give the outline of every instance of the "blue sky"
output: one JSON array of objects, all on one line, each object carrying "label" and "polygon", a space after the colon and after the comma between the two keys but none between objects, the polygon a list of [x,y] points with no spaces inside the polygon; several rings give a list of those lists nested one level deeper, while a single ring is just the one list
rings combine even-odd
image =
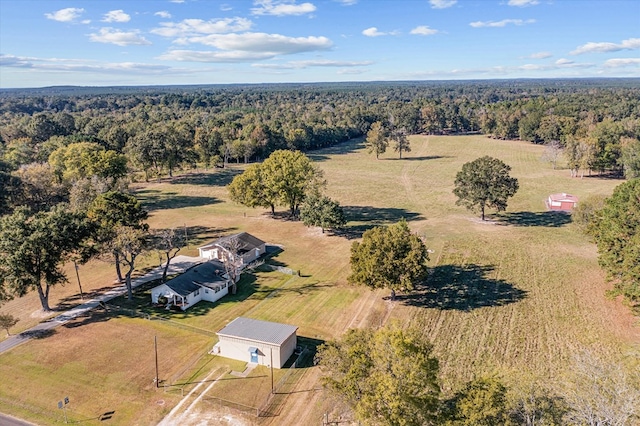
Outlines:
[{"label": "blue sky", "polygon": [[640,77],[640,0],[630,0],[237,0],[215,1],[206,0],[122,1],[94,0],[0,0],[0,88],[39,87],[55,85],[144,85],[242,83],[458,79],[585,77]]}]

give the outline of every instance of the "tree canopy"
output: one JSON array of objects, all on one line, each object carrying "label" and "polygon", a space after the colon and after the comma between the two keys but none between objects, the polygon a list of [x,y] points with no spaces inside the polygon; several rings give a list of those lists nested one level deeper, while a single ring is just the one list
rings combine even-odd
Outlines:
[{"label": "tree canopy", "polygon": [[343,227],[346,223],[344,212],[339,203],[323,195],[312,194],[306,197],[304,202],[300,208],[300,218],[306,226],[320,226],[324,234],[325,229],[337,229]]},{"label": "tree canopy", "polygon": [[49,212],[39,212],[33,215],[27,208],[19,208],[12,214],[0,218],[0,272],[1,294],[6,298],[20,297],[33,290],[38,292],[43,311],[51,311],[48,300],[51,287],[67,281],[67,278],[61,267],[90,235],[89,228],[81,215],[69,212],[62,205]]},{"label": "tree canopy", "polygon": [[432,346],[422,336],[419,330],[414,328],[402,329],[396,326],[387,326],[376,331],[368,330],[350,329],[340,341],[330,341],[320,347],[317,354],[317,359],[325,375],[323,379],[324,385],[333,391],[351,407],[359,420],[385,424],[406,426],[432,424],[436,417],[439,406],[438,361],[432,354]]},{"label": "tree canopy", "polygon": [[379,159],[379,155],[385,153],[388,146],[388,138],[387,131],[384,127],[383,122],[377,121],[372,124],[370,130],[366,133],[365,145],[368,149],[368,153],[375,153],[377,159]]},{"label": "tree canopy", "polygon": [[365,285],[374,288],[391,288],[393,299],[396,290],[411,290],[426,277],[427,271],[428,251],[423,241],[415,234],[411,233],[407,222],[403,220],[390,226],[373,228],[364,232],[362,242],[354,242],[351,248],[351,254],[350,261],[352,272],[347,279],[349,283]]},{"label": "tree canopy", "polygon": [[461,171],[457,173],[453,192],[458,198],[456,204],[465,206],[469,210],[481,213],[481,218],[485,221],[485,208],[489,207],[501,211],[506,210],[508,198],[512,197],[517,191],[519,187],[517,179],[509,176],[510,166],[498,159],[489,156],[485,156],[464,164]]},{"label": "tree canopy", "polygon": [[325,185],[322,171],[316,168],[308,157],[299,151],[277,150],[270,155],[263,163],[250,166],[243,174],[235,177],[229,187],[230,195],[233,200],[249,207],[270,206],[274,212],[275,205],[283,205],[289,207],[291,215],[295,215],[300,205],[307,194],[313,191],[317,191]]},{"label": "tree canopy", "polygon": [[603,208],[596,213],[592,230],[599,251],[599,263],[606,270],[616,289],[634,303],[640,302],[640,179],[634,179],[616,187],[611,197],[605,200]]}]

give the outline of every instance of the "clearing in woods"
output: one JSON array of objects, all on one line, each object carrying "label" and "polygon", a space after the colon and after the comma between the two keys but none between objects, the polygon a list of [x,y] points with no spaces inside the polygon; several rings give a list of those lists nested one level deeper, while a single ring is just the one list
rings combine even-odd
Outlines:
[{"label": "clearing in woods", "polygon": [[[214,331],[238,315],[299,325],[298,335],[319,341],[336,338],[350,327],[378,326],[391,320],[420,324],[441,362],[441,379],[445,392],[476,376],[497,374],[509,383],[526,376],[541,380],[557,379],[565,370],[574,352],[588,347],[606,359],[633,367],[640,354],[640,328],[625,306],[604,296],[609,286],[598,266],[595,247],[573,227],[568,216],[544,212],[544,200],[549,193],[568,192],[582,198],[594,194],[609,195],[619,181],[596,178],[573,179],[567,170],[555,169],[540,161],[543,147],[521,142],[492,140],[482,136],[411,136],[412,150],[401,161],[389,152],[377,160],[356,141],[309,154],[324,172],[328,183],[327,194],[341,203],[349,220],[347,232],[337,236],[308,230],[299,222],[270,218],[265,210],[252,210],[229,202],[225,186],[244,166],[190,174],[137,186],[138,195],[151,210],[151,228],[186,227],[191,243],[181,254],[196,255],[198,245],[223,233],[246,231],[285,248],[270,262],[300,271],[300,276],[288,276],[275,272],[259,272],[245,278],[238,296],[184,315],[176,314],[174,320]],[[70,392],[75,419],[97,418],[104,410],[115,410],[111,424],[148,424],[160,420],[181,397],[153,389],[150,380],[155,376],[149,336],[156,332],[163,343],[162,377],[193,385],[216,369],[243,370],[243,366],[205,355],[214,339],[179,328],[123,315],[91,318],[0,355],[0,374],[17,385],[0,388],[0,410],[47,424],[53,423],[50,406]],[[369,227],[395,222],[403,217],[433,251],[428,285],[411,294],[400,294],[396,303],[382,299],[387,293],[346,285],[350,244]],[[489,215],[486,224],[454,202],[453,181],[462,164],[484,155],[497,157],[513,167],[511,175],[519,179],[520,189],[504,214]],[[198,412],[224,424],[284,424],[288,422],[318,424],[324,412],[331,412],[336,404],[319,386],[320,369],[312,366],[301,374],[295,390],[281,398],[278,417],[255,419],[203,401],[188,418],[198,424]],[[84,285],[89,292],[111,284],[112,267],[98,262],[79,271],[91,276]],[[37,309],[37,297],[31,295],[2,306],[2,312],[19,313],[24,323],[36,322],[28,316]],[[71,284],[52,290],[52,304],[73,305],[78,288]],[[219,387],[231,395],[249,391],[264,372],[257,371],[254,376]],[[149,255],[145,265],[157,262],[155,255]],[[216,396],[214,385],[208,395]]]}]

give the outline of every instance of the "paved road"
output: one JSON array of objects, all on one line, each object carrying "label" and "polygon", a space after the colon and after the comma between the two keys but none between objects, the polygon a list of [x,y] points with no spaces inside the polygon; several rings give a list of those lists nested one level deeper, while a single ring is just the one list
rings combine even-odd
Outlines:
[{"label": "paved road", "polygon": [[[32,338],[44,335],[50,330],[63,324],[99,306],[100,302],[107,302],[117,297],[126,293],[126,285],[122,284],[104,293],[99,296],[73,308],[57,316],[39,324],[19,334],[9,337],[0,343],[0,354],[27,341]],[[178,256],[172,260],[169,270],[169,274],[174,274],[183,272],[187,269],[206,260],[198,257]],[[143,276],[132,280],[132,287],[134,288],[142,284],[162,277],[163,266],[159,266]],[[0,425],[4,426],[4,422],[0,421]]]},{"label": "paved road", "polygon": [[34,424],[25,421],[11,416],[0,413],[0,425],[5,426],[34,426]]}]

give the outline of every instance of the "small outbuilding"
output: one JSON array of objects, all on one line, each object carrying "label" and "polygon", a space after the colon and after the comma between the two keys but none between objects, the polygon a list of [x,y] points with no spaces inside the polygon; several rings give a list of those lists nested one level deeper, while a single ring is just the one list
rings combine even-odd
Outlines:
[{"label": "small outbuilding", "polygon": [[213,348],[212,353],[228,358],[255,364],[267,366],[273,365],[274,368],[282,368],[294,352],[297,344],[296,326],[241,317],[237,317],[217,333],[219,340]]},{"label": "small outbuilding", "polygon": [[189,269],[184,273],[158,286],[154,287],[151,291],[151,300],[153,304],[161,304],[167,307],[176,306],[180,307],[183,311],[202,300],[213,302],[218,300],[228,293],[229,289],[229,280],[224,271],[224,266],[217,262],[212,261],[199,264]]},{"label": "small outbuilding", "polygon": [[[246,232],[242,232],[224,237],[209,243],[199,248],[199,256],[206,259],[217,260],[223,262],[228,259],[235,263],[237,259],[243,267],[257,259],[266,252],[266,243],[258,238]],[[239,259],[235,258],[239,255]]]},{"label": "small outbuilding", "polygon": [[570,194],[564,193],[558,193],[556,194],[551,194],[545,202],[548,210],[557,211],[571,212],[577,205],[579,200],[576,196]]}]

